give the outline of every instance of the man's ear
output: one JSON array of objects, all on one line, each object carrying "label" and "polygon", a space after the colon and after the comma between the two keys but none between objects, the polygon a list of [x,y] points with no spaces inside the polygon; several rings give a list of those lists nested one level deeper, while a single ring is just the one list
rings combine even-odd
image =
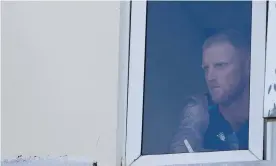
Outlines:
[{"label": "man's ear", "polygon": [[241,64],[243,67],[243,69],[245,76],[250,77],[251,63],[251,58],[250,51],[246,50],[242,50],[241,52],[242,64]]}]

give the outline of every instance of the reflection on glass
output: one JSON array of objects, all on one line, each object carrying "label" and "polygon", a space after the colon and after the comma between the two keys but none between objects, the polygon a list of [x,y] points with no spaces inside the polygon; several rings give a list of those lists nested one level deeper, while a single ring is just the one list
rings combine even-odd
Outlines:
[{"label": "reflection on glass", "polygon": [[153,154],[176,153],[240,150],[248,150],[249,96],[250,78],[251,10],[251,1],[241,2],[236,1],[220,2],[201,2],[197,1],[193,2],[184,1],[180,2],[153,2],[148,2],[147,11],[146,48],[143,126],[142,155]]}]

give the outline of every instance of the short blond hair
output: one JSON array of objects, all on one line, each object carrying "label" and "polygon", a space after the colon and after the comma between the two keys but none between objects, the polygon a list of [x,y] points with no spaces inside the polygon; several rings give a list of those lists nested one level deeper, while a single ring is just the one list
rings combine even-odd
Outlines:
[{"label": "short blond hair", "polygon": [[243,34],[235,30],[229,29],[228,30],[224,30],[217,33],[207,38],[204,43],[202,48],[203,50],[209,47],[214,44],[224,42],[229,42],[231,45],[240,50],[243,52],[247,52],[249,56],[250,55],[251,45],[251,41],[246,38]]}]

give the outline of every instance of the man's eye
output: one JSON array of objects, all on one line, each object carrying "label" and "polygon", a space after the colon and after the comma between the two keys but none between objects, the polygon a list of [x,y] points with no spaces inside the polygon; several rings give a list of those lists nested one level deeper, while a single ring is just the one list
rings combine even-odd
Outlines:
[{"label": "man's eye", "polygon": [[228,64],[226,63],[220,63],[216,64],[216,67],[224,67]]},{"label": "man's eye", "polygon": [[203,67],[203,69],[206,73],[208,71],[208,67]]}]

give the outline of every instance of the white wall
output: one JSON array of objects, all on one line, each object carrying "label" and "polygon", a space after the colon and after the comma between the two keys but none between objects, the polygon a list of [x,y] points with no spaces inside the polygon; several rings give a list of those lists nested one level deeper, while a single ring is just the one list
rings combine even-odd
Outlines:
[{"label": "white wall", "polygon": [[[79,156],[92,160],[98,160],[101,166],[110,166],[115,165],[116,155],[117,95],[118,75],[120,2],[101,2],[91,1],[89,2],[3,2],[2,7],[2,107],[2,159],[22,154],[24,156],[32,155],[45,156],[49,155],[56,156],[60,155]],[[98,136],[100,139],[96,147]]]},{"label": "white wall", "polygon": [[[267,37],[266,61],[266,74],[265,72],[266,77],[265,84],[265,88],[267,91],[267,93],[265,93],[264,108],[264,116],[268,117],[268,116],[272,117],[276,117],[276,62],[276,55],[275,57],[276,51],[275,43],[276,41],[276,1],[270,1],[269,4],[268,18]],[[269,89],[271,90],[269,92],[268,88]]]}]

